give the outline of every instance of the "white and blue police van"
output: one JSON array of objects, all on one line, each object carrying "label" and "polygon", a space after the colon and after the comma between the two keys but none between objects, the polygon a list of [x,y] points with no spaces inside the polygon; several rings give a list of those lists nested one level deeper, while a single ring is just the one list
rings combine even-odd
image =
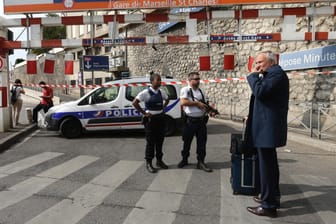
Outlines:
[{"label": "white and blue police van", "polygon": [[[139,92],[150,86],[149,77],[133,77],[129,78],[108,82],[92,90],[78,100],[64,103],[50,108],[45,117],[45,123],[48,130],[59,131],[65,138],[75,138],[80,136],[83,132],[92,131],[115,130],[126,130],[145,129],[141,122],[142,118],[142,114],[137,111],[132,104],[132,102]],[[166,135],[172,135],[180,127],[182,114],[179,96],[181,86],[178,81],[171,78],[162,78],[162,84],[161,88],[169,95],[169,103],[165,110],[165,121],[166,119],[165,131]],[[144,109],[144,104],[142,101],[141,105]]]}]

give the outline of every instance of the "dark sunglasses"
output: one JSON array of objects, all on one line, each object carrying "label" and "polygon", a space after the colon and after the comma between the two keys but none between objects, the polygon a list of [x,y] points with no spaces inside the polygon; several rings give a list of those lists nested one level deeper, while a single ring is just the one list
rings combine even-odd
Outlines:
[{"label": "dark sunglasses", "polygon": [[191,80],[199,81],[201,79],[199,78],[192,78]]}]

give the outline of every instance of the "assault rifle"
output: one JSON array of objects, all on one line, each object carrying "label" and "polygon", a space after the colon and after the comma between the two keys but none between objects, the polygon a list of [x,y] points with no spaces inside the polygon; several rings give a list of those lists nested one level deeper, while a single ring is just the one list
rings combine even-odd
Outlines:
[{"label": "assault rifle", "polygon": [[212,106],[207,102],[203,102],[202,100],[202,103],[206,105],[207,109],[206,112],[209,114],[213,114],[215,117],[215,115],[219,115],[220,114],[218,110]]}]

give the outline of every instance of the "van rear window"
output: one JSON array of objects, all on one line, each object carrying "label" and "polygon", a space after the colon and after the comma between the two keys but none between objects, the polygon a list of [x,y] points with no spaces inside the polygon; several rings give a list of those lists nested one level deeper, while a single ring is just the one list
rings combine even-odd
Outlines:
[{"label": "van rear window", "polygon": [[[133,101],[137,94],[148,87],[144,86],[127,86],[126,89],[126,99],[130,101]],[[172,85],[167,85],[159,87],[166,92],[169,98],[169,100],[172,100],[177,99],[178,94],[177,96],[176,88]]]}]

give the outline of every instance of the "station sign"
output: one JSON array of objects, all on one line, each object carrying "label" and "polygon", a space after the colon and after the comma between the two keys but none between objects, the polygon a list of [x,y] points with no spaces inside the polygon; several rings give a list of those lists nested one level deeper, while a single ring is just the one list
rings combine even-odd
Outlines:
[{"label": "station sign", "polygon": [[204,7],[211,6],[209,7],[230,5],[253,4],[265,4],[298,3],[305,3],[316,2],[316,0],[282,0],[278,1],[274,0],[36,0],[32,1],[22,0],[4,0],[4,14],[40,13],[49,12],[85,11],[90,10],[116,10],[145,9],[175,8],[190,7]]},{"label": "station sign", "polygon": [[233,42],[240,41],[240,40],[245,41],[273,41],[274,39],[272,34],[259,34],[257,35],[240,35],[242,36],[236,35],[211,35],[210,38],[210,42],[213,43]]},{"label": "station sign", "polygon": [[[198,12],[204,9],[203,7],[192,7],[190,8],[175,8],[170,10],[170,14],[186,13],[193,12]],[[162,22],[158,23],[158,33],[164,32],[166,30],[172,27],[178,23],[179,22]]]},{"label": "station sign", "polygon": [[109,69],[109,57],[107,56],[89,56],[85,55],[84,57],[83,55],[83,70],[86,71],[108,71]]},{"label": "station sign", "polygon": [[[115,39],[107,38],[97,39],[93,39],[93,45],[95,46],[99,45],[101,46],[120,45],[137,45],[146,44],[146,38],[144,37],[129,37],[127,38],[119,38]],[[83,46],[91,46],[91,39],[83,39]]]},{"label": "station sign", "polygon": [[5,59],[0,56],[0,73],[2,71],[5,66]]},{"label": "station sign", "polygon": [[283,70],[288,71],[292,70],[309,69],[314,68],[329,67],[336,66],[336,45],[332,45],[328,46],[306,50],[287,53],[283,53],[279,55],[279,64]]}]

